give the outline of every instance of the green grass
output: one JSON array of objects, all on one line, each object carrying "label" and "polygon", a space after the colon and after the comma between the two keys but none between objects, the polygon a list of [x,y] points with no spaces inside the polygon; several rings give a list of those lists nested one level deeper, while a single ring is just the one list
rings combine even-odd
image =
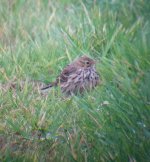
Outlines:
[{"label": "green grass", "polygon": [[71,0],[52,1],[44,0],[32,0],[28,1],[22,0],[14,0],[10,1],[0,0],[0,78],[1,82],[6,84],[20,81],[28,79],[35,80],[39,80],[46,83],[53,81],[63,68],[73,59],[86,53],[97,61],[97,71],[101,74],[102,84],[93,91],[83,96],[75,96],[64,99],[59,89],[53,89],[47,97],[42,96],[37,92],[33,92],[32,87],[27,84],[21,92],[18,88],[15,93],[9,89],[5,94],[1,88],[0,92],[0,161],[7,162],[39,162],[57,161],[72,162],[106,162],[110,161],[119,162],[127,161],[132,162],[146,162],[150,161],[150,58],[150,0],[128,0],[124,1],[114,0],[113,1],[105,0],[94,1],[90,0],[79,1]]}]

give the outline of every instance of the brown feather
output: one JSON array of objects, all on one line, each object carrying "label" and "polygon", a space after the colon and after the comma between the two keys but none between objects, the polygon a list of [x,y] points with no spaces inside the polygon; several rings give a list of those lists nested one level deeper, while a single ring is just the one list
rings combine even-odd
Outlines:
[{"label": "brown feather", "polygon": [[55,82],[50,83],[47,87],[41,89],[43,90],[56,86],[60,85],[62,92],[68,95],[79,93],[81,93],[85,90],[93,89],[99,82],[99,76],[96,71],[94,65],[95,67],[95,61],[87,56],[85,55],[75,60],[65,68],[63,70],[59,76],[57,78]]}]

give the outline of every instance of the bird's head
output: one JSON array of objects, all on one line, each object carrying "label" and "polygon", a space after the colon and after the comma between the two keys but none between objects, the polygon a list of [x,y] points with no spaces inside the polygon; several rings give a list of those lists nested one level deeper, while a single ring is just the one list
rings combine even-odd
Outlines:
[{"label": "bird's head", "polygon": [[86,68],[93,67],[94,66],[96,62],[92,59],[85,55],[83,55],[83,56],[77,59],[77,64],[81,67]]}]

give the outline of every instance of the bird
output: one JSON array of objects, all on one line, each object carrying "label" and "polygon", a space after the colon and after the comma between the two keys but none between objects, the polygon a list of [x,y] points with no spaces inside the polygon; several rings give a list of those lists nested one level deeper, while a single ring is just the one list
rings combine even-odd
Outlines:
[{"label": "bird", "polygon": [[60,86],[62,93],[66,94],[68,96],[72,95],[83,94],[83,92],[91,90],[95,88],[100,82],[100,75],[96,72],[96,68],[95,67],[96,61],[86,55],[84,55],[76,59],[71,63],[65,67],[55,81],[50,83],[46,86],[41,89],[42,91],[53,87]]}]

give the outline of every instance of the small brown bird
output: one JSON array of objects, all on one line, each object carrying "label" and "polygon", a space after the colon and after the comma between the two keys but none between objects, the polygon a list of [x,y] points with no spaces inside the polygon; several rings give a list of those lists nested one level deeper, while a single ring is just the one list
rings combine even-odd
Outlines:
[{"label": "small brown bird", "polygon": [[69,95],[80,93],[82,93],[86,90],[90,90],[97,86],[100,81],[99,75],[97,73],[95,69],[95,64],[96,62],[92,59],[85,55],[83,55],[83,56],[75,60],[65,68],[63,70],[56,80],[40,90],[43,90],[56,86],[60,85],[61,89],[61,90],[64,94]]}]

